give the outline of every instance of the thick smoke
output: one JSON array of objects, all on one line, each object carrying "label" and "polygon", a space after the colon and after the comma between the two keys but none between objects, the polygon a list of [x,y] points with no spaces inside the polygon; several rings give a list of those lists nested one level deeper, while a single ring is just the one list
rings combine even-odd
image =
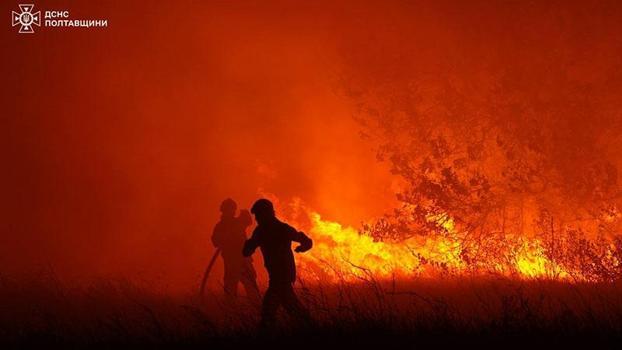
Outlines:
[{"label": "thick smoke", "polygon": [[[526,208],[524,219],[504,221],[516,232],[523,221],[527,232],[553,216],[555,231],[566,221],[599,218],[607,230],[617,231],[618,186],[616,170],[620,168],[621,6],[615,2],[594,2],[587,4],[468,1],[414,2],[320,2],[302,3],[194,2],[146,4],[137,2],[69,4],[73,11],[109,19],[108,29],[55,32],[42,30],[26,38],[2,30],[5,52],[1,64],[5,86],[1,151],[4,165],[0,271],[25,276],[43,266],[71,279],[124,275],[138,281],[160,278],[174,285],[192,286],[212,251],[207,241],[222,199],[233,196],[245,208],[261,193],[271,193],[285,201],[298,197],[325,218],[353,226],[391,210],[399,191],[408,230],[375,232],[382,239],[411,233],[430,223],[424,216],[450,214],[460,225],[478,227],[485,233],[503,223],[503,207],[514,217],[520,208]],[[412,203],[422,203],[419,214],[412,216]],[[1,9],[8,14],[14,4],[6,3]]]},{"label": "thick smoke", "polygon": [[[296,5],[204,2],[160,3],[127,2],[100,4],[67,4],[73,13],[108,18],[110,27],[100,30],[40,30],[32,36],[18,36],[8,30],[2,32],[7,54],[3,56],[2,72],[6,89],[2,97],[5,112],[2,119],[3,193],[0,271],[18,277],[36,276],[37,270],[52,270],[68,281],[106,277],[126,277],[138,281],[161,280],[172,286],[194,287],[213,250],[209,240],[221,200],[231,196],[247,209],[261,193],[272,193],[284,201],[299,197],[327,217],[355,225],[368,217],[380,214],[394,198],[387,184],[388,171],[376,161],[370,145],[360,139],[351,102],[340,93],[338,78],[339,58],[327,27],[315,20],[338,25],[336,18],[315,7],[304,9]],[[13,4],[1,7],[8,14]]]},{"label": "thick smoke", "polygon": [[[537,237],[550,261],[569,270],[600,264],[611,255],[612,245],[620,245],[620,218],[621,194],[617,175],[622,163],[620,130],[622,126],[620,94],[622,90],[622,40],[619,36],[621,8],[605,2],[579,5],[506,3],[500,4],[440,4],[423,12],[415,21],[409,11],[384,13],[358,30],[344,53],[349,96],[359,103],[359,119],[369,136],[379,144],[378,153],[405,182],[399,194],[403,207],[366,228],[368,233],[381,240],[403,240],[416,235],[445,232],[444,223],[452,220],[461,234],[462,260],[476,264],[490,254],[507,255],[515,237],[530,239]],[[590,278],[607,278],[620,272],[614,258],[612,268],[590,273]],[[366,51],[360,47],[371,38],[378,39]]]}]

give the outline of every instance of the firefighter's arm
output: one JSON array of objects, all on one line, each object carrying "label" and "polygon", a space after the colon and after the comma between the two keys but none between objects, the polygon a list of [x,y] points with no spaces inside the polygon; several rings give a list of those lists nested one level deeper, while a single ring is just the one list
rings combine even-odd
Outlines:
[{"label": "firefighter's arm", "polygon": [[305,233],[298,231],[292,228],[292,230],[291,237],[292,241],[300,243],[300,245],[295,248],[294,251],[297,252],[305,252],[311,249],[313,245],[313,243],[312,239],[308,237]]},{"label": "firefighter's arm", "polygon": [[259,245],[259,232],[255,229],[250,239],[246,240],[245,244],[244,244],[242,252],[243,256],[248,257],[252,255],[255,251]]}]

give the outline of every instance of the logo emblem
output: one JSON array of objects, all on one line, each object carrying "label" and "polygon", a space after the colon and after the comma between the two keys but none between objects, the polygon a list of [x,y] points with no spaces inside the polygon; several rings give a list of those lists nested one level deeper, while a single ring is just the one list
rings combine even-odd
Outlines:
[{"label": "logo emblem", "polygon": [[20,13],[12,11],[12,26],[20,25],[19,33],[34,33],[33,25],[40,26],[41,24],[40,11],[33,13],[34,4],[19,4]]}]

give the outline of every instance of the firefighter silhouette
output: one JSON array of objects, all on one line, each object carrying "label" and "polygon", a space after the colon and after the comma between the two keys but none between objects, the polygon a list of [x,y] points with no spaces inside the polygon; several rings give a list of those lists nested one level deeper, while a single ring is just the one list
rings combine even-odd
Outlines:
[{"label": "firefighter silhouette", "polygon": [[257,225],[250,239],[245,242],[243,252],[244,256],[251,256],[258,247],[260,248],[269,277],[269,286],[264,296],[261,313],[261,327],[268,330],[274,326],[278,309],[281,305],[290,316],[308,324],[311,320],[308,312],[298,299],[293,288],[296,277],[296,268],[293,254],[291,248],[291,242],[301,243],[295,248],[295,252],[305,252],[312,248],[312,241],[308,236],[276,218],[272,203],[266,199],[258,199],[250,210],[255,216]]},{"label": "firefighter silhouette", "polygon": [[221,253],[224,263],[224,290],[226,295],[231,298],[235,298],[237,295],[238,284],[241,282],[245,289],[247,297],[254,303],[259,304],[260,296],[256,280],[256,273],[253,267],[251,258],[243,256],[241,252],[247,237],[246,230],[252,223],[252,219],[248,210],[241,210],[239,216],[235,216],[237,209],[237,204],[232,199],[228,198],[222,202],[220,207],[221,215],[220,221],[215,225],[211,239],[213,244]]}]

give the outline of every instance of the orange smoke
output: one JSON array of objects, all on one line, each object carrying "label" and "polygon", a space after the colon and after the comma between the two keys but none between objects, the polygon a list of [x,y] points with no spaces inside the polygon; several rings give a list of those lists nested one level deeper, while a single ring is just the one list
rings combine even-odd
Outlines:
[{"label": "orange smoke", "polygon": [[[245,209],[257,198],[257,189],[273,192],[285,202],[300,196],[308,206],[295,217],[283,216],[313,236],[317,247],[299,257],[305,278],[344,278],[481,274],[573,280],[608,280],[620,275],[621,189],[617,175],[622,167],[622,68],[622,5],[604,2],[379,1],[245,2],[159,2],[155,5],[136,0],[120,2],[80,2],[69,6],[78,16],[109,19],[107,30],[41,31],[25,38],[6,27],[0,34],[7,53],[0,68],[5,82],[1,151],[6,168],[0,176],[3,192],[1,215],[0,274],[31,275],[31,271],[48,266],[69,279],[120,276],[143,280],[164,279],[167,284],[194,288],[213,250],[209,239],[222,199],[232,197]],[[546,231],[530,227],[543,208],[556,218]],[[395,228],[375,219],[401,205],[413,206],[394,215]],[[403,231],[416,214],[417,233]],[[15,10],[15,2],[5,2],[2,12]]]}]

